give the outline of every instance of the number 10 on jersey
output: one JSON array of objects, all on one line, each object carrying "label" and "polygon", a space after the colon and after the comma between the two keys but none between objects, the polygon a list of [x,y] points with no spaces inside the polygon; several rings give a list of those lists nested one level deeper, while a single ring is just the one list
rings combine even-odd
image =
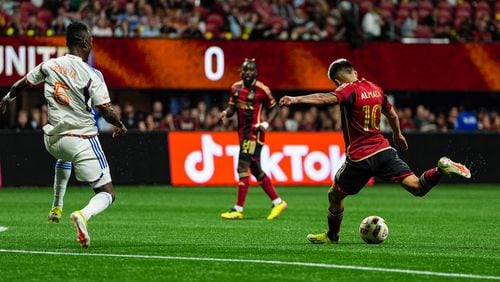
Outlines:
[{"label": "number 10 on jersey", "polygon": [[364,131],[376,130],[380,130],[380,126],[378,121],[380,121],[381,108],[381,104],[377,104],[372,107],[369,106],[371,105],[364,105],[363,107],[364,117]]}]

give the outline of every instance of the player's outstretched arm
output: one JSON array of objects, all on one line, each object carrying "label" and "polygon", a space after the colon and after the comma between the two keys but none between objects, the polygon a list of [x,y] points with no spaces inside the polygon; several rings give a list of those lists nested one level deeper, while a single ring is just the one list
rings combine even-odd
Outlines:
[{"label": "player's outstretched arm", "polygon": [[387,118],[393,132],[393,139],[397,147],[406,150],[408,149],[408,145],[406,140],[402,133],[400,128],[399,119],[394,107],[393,106],[390,110],[383,112],[382,112],[386,117]]},{"label": "player's outstretched arm", "polygon": [[281,106],[289,106],[293,104],[300,104],[319,105],[334,104],[338,103],[338,98],[330,93],[316,93],[307,95],[291,97],[293,96],[285,96],[280,99],[279,104]]},{"label": "player's outstretched arm", "polygon": [[23,78],[14,83],[10,90],[3,98],[0,102],[0,113],[5,113],[6,108],[9,103],[16,99],[16,97],[20,95],[21,91],[27,87],[28,87],[28,85],[25,78]]},{"label": "player's outstretched arm", "polygon": [[127,132],[127,128],[125,126],[120,120],[119,116],[116,113],[112,107],[110,103],[105,105],[97,106],[103,118],[109,123],[115,126],[112,136],[113,138],[116,137],[122,136]]}]

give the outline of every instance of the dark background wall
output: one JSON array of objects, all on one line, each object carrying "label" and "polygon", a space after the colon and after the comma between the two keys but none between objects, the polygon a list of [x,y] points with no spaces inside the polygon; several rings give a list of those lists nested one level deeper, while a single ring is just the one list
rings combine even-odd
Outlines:
[{"label": "dark background wall", "polygon": [[[500,159],[500,134],[467,134],[463,133],[447,134],[416,134],[405,134],[410,147],[409,151],[399,151],[400,155],[414,170],[418,174],[435,165],[438,158],[445,155],[464,162],[470,167],[474,178],[469,182],[478,183],[500,183],[500,169],[497,164]],[[114,139],[108,134],[103,134],[99,137],[111,168],[113,182],[118,185],[159,184],[169,185],[170,181],[170,165],[177,165],[169,163],[167,137],[167,133],[131,133],[121,138]],[[52,186],[55,161],[44,148],[42,132],[0,132],[0,158],[3,186]],[[449,182],[454,180],[445,179]]]},{"label": "dark background wall", "polygon": [[[113,139],[110,134],[101,134],[99,138],[111,169],[111,173],[114,184],[166,184],[170,182],[166,132],[144,134],[132,133],[120,138]],[[4,186],[28,186],[33,185],[48,186],[52,185],[53,179],[55,160],[46,150],[43,143],[43,134],[38,132],[26,132],[14,133],[0,132],[0,159]],[[76,182],[72,176],[72,184]]]},{"label": "dark background wall", "polygon": [[[500,144],[500,134],[461,133],[445,134],[430,134],[416,133],[414,134],[405,134],[409,147],[408,151],[398,151],[401,158],[413,169],[415,173],[419,174],[436,164],[438,159],[442,156],[447,156],[463,163],[470,167],[473,178],[468,182],[489,183],[500,183],[500,167],[496,166],[496,161],[500,156],[500,152],[498,148]],[[443,182],[453,182],[454,178],[444,178]],[[392,136],[386,136],[390,141]]]}]

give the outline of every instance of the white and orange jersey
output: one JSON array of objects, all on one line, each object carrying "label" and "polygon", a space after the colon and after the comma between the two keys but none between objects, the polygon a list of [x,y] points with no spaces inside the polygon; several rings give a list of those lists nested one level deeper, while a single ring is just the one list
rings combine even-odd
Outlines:
[{"label": "white and orange jersey", "polygon": [[78,56],[68,54],[61,57],[49,60],[39,65],[27,74],[26,79],[28,84],[35,85],[45,82],[44,87],[44,95],[48,104],[48,124],[43,129],[46,135],[65,135],[69,134],[82,135],[94,135],[98,133],[91,107],[103,105],[110,103],[108,90],[101,73],[87,64]]}]

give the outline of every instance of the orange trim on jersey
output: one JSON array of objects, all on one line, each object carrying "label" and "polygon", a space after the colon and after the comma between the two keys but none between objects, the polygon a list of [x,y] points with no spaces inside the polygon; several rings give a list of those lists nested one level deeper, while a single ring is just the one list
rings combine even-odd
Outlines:
[{"label": "orange trim on jersey", "polygon": [[264,90],[264,92],[270,96],[271,92],[268,86],[267,86],[263,83],[260,81],[256,80],[255,85],[260,88]]},{"label": "orange trim on jersey", "polygon": [[108,103],[102,104],[100,105],[96,105],[96,107],[101,109],[106,108],[112,105],[111,104],[110,102]]},{"label": "orange trim on jersey", "polygon": [[[259,110],[257,118],[257,123],[260,123],[261,122],[261,118],[262,108],[263,108],[262,103],[259,108]],[[264,142],[260,140],[261,132],[259,129],[257,132],[256,140],[258,143],[263,145],[264,143]]]},{"label": "orange trim on jersey", "polygon": [[261,103],[258,111],[257,119],[257,123],[260,123],[261,121],[262,107],[263,109],[262,105]]},{"label": "orange trim on jersey", "polygon": [[234,83],[233,83],[232,87],[237,86],[235,85],[243,84],[243,80],[240,80],[238,81]]},{"label": "orange trim on jersey", "polygon": [[57,81],[54,84],[53,96],[55,101],[59,104],[63,106],[69,106],[70,104],[70,96],[63,90],[67,90],[71,88],[65,84]]},{"label": "orange trim on jersey", "polygon": [[275,106],[276,105],[276,101],[271,92],[271,91],[268,86],[267,86],[263,83],[259,81],[257,81],[256,84],[256,86],[262,89],[266,94],[271,102],[269,108],[271,108]]},{"label": "orange trim on jersey", "polygon": [[355,162],[359,162],[364,160],[382,151],[388,150],[389,149],[393,149],[393,148],[389,146],[390,147],[383,148],[379,150],[378,150],[371,154],[360,159],[356,160],[351,159],[349,155],[347,153],[347,157],[348,157],[350,161]]}]

